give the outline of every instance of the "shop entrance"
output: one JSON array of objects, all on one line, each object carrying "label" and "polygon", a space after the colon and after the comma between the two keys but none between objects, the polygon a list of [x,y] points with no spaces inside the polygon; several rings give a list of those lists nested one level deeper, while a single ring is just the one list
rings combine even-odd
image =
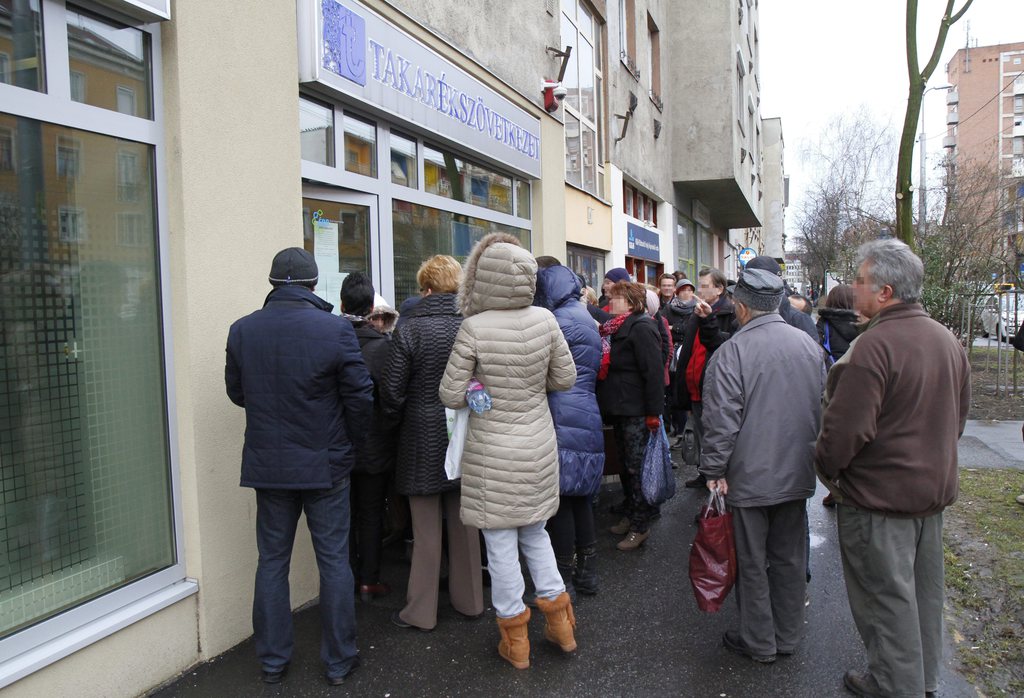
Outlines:
[{"label": "shop entrance", "polygon": [[381,290],[382,278],[379,263],[379,231],[378,196],[341,188],[305,185],[303,189],[302,209],[303,247],[315,256],[319,271],[319,282],[315,293],[335,305],[335,313],[339,312],[339,298],[341,283],[347,274],[358,271],[369,274],[376,289]]},{"label": "shop entrance", "polygon": [[646,284],[657,285],[659,276],[664,272],[664,265],[660,263],[627,256],[625,260],[625,267],[628,273],[635,279],[637,283]]}]

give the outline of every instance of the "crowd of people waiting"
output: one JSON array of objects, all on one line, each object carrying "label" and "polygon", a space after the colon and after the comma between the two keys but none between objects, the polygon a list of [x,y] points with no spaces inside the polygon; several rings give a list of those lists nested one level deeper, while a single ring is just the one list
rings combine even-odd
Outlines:
[{"label": "crowd of people waiting", "polygon": [[[343,321],[331,315],[332,304],[313,294],[319,276],[313,255],[294,247],[275,256],[269,278],[273,288],[262,309],[234,323],[228,337],[226,375],[228,396],[247,411],[241,485],[256,489],[258,559],[253,616],[256,649],[266,683],[282,681],[292,650],[288,571],[297,520],[305,512],[319,564],[325,677],[338,686],[356,667],[354,598],[368,600],[392,592],[381,576],[382,547],[388,532],[412,540],[405,604],[390,619],[398,627],[427,631],[435,628],[443,567],[452,608],[468,620],[483,617],[486,573],[499,632],[498,654],[519,670],[531,663],[527,627],[533,607],[545,615],[546,638],[568,653],[576,649],[575,595],[598,593],[595,506],[605,468],[607,427],[621,471],[622,500],[613,506],[618,551],[631,552],[643,546],[660,511],[641,494],[640,473],[648,437],[665,427],[677,449],[689,445],[698,472],[685,486],[714,489],[727,496],[736,517],[740,627],[722,637],[726,647],[763,664],[794,651],[803,631],[804,588],[810,577],[805,500],[815,492],[814,467],[832,492],[824,503],[892,512],[863,486],[844,487],[843,475],[878,435],[844,435],[841,424],[829,429],[828,400],[843,400],[829,367],[849,359],[859,334],[892,305],[916,306],[921,286],[889,276],[888,254],[910,264],[898,273],[918,273],[902,248],[866,249],[856,288],[842,285],[829,292],[814,323],[810,300],[786,289],[777,260],[764,256],[750,260],[736,283],[714,268],[702,268],[695,283],[681,273],[662,275],[655,287],[635,283],[622,267],[608,270],[598,296],[583,278],[551,257],[534,258],[512,235],[492,234],[479,241],[463,266],[449,255],[432,256],[417,271],[420,294],[402,304],[400,315],[383,302],[364,273],[347,275],[338,298]],[[467,407],[467,392],[478,380],[491,398],[486,412],[470,411],[459,479],[448,476],[449,412]],[[883,695],[902,679],[890,677],[875,646],[894,647],[862,629],[873,674],[847,676],[847,687],[861,695]],[[825,394],[825,437],[847,450],[847,462],[838,464],[818,440]],[[965,369],[949,348],[956,370],[947,376],[961,406]],[[797,415],[783,419],[773,410],[782,395],[792,399]],[[921,506],[930,514],[949,503],[948,491]],[[934,684],[934,669],[925,658],[920,685]],[[527,565],[534,592],[528,595],[520,560]],[[873,593],[873,580],[857,588],[863,598]],[[872,304],[864,287],[880,294]]]}]

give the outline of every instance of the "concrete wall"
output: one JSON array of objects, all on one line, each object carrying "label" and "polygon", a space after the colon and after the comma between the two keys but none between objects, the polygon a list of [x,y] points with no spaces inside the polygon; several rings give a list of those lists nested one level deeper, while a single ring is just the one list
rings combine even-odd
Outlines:
[{"label": "concrete wall", "polygon": [[784,151],[784,142],[782,130],[782,123],[780,118],[763,119],[763,149],[762,170],[764,195],[762,200],[763,214],[762,240],[763,248],[762,253],[774,257],[782,257],[784,253],[785,220]]}]

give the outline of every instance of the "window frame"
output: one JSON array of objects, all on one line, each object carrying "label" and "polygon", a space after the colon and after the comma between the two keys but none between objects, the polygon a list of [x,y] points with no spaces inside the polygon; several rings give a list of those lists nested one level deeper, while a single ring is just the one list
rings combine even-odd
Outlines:
[{"label": "window frame", "polygon": [[0,83],[0,107],[5,114],[143,144],[153,148],[155,244],[154,248],[161,337],[166,420],[164,428],[167,445],[174,562],[167,567],[116,588],[0,639],[0,689],[30,674],[198,592],[198,582],[186,578],[174,351],[171,328],[171,304],[166,181],[160,174],[167,170],[163,112],[161,29],[160,23],[135,25],[150,36],[153,119],[122,114],[115,111],[73,101],[71,95],[66,8],[64,0],[39,0],[42,14],[44,93]]},{"label": "window frame", "polygon": [[[603,95],[605,71],[602,64],[606,49],[601,44],[605,39],[606,33],[600,15],[582,0],[575,0],[575,14],[572,18],[565,14],[564,2],[560,7],[560,28],[567,19],[576,34],[572,41],[568,41],[569,37],[561,36],[561,44],[573,46],[573,58],[581,55],[577,48],[580,42],[585,41],[591,48],[592,61],[590,83],[593,87],[593,117],[588,117],[584,111],[582,81],[577,79],[579,94],[579,107],[572,106],[567,99],[562,102],[566,120],[570,116],[579,123],[579,132],[576,137],[579,142],[579,163],[580,183],[570,182],[568,167],[564,174],[567,183],[601,200],[605,200],[605,181],[606,171],[604,153],[606,138],[603,120]],[[587,164],[584,149],[585,128],[594,133],[591,154],[594,162],[589,166],[593,173],[593,189],[587,187]],[[590,19],[591,33],[588,37],[581,31],[580,12],[586,12]],[[562,139],[567,165],[569,150],[567,132]],[[584,68],[577,62],[581,75]]]}]

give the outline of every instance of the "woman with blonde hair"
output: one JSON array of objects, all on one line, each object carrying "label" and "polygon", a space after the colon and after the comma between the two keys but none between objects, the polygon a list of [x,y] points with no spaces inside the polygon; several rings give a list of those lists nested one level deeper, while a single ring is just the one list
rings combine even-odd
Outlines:
[{"label": "woman with blonde hair", "polygon": [[464,617],[477,618],[484,612],[479,537],[476,527],[463,525],[459,516],[461,501],[460,480],[448,480],[444,465],[448,442],[445,410],[438,397],[438,388],[462,320],[456,294],[461,278],[461,265],[451,256],[435,255],[422,264],[417,275],[422,298],[406,312],[393,337],[390,356],[380,389],[383,416],[400,422],[396,470],[397,492],[408,497],[414,538],[410,573],[405,607],[392,615],[392,622],[399,627],[432,630],[436,624],[442,549],[442,516],[447,522],[449,563],[448,586],[452,607]]}]

